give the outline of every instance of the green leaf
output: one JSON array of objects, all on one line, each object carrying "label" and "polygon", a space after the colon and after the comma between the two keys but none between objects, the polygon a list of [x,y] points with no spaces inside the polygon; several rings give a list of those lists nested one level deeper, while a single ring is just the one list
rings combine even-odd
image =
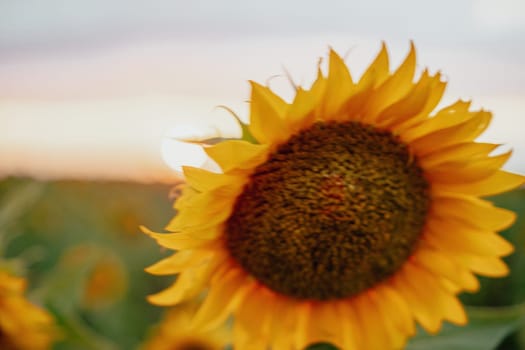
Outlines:
[{"label": "green leaf", "polygon": [[187,143],[194,144],[201,146],[209,146],[217,144],[224,141],[231,140],[237,140],[233,138],[213,137],[211,138],[203,139],[183,138],[175,138],[175,140],[180,141]]},{"label": "green leaf", "polygon": [[44,191],[45,185],[37,182],[27,182],[17,185],[1,197],[0,208],[0,226],[3,227],[21,218],[34,204],[40,197]]},{"label": "green leaf", "polygon": [[525,319],[525,306],[520,304],[515,306],[505,307],[483,308],[468,308],[469,320],[468,325],[461,327],[446,324],[441,332],[436,335],[430,335],[420,331],[407,345],[406,350],[493,350],[502,342],[504,338],[516,331]]},{"label": "green leaf", "polygon": [[59,305],[48,304],[47,306],[53,314],[57,322],[61,329],[68,336],[56,344],[55,343],[54,350],[66,350],[70,349],[83,350],[117,350],[118,346],[108,339],[98,334],[88,327],[80,317],[78,313],[69,309],[61,309]]},{"label": "green leaf", "polygon": [[247,141],[254,144],[258,144],[259,143],[252,134],[249,128],[248,124],[242,123],[239,119],[238,121],[241,127],[242,133],[241,139],[245,141]]},{"label": "green leaf", "polygon": [[216,108],[221,108],[225,110],[231,114],[235,119],[239,125],[241,129],[242,134],[240,139],[254,144],[258,144],[258,142],[252,134],[249,128],[249,125],[243,122],[240,118],[232,109],[228,107],[223,105],[220,105]]},{"label": "green leaf", "polygon": [[25,181],[18,184],[16,183],[11,187],[1,193],[0,198],[0,256],[4,256],[8,244],[13,238],[13,230],[12,226],[18,222],[32,207],[41,196],[46,186],[37,182],[31,182]]}]

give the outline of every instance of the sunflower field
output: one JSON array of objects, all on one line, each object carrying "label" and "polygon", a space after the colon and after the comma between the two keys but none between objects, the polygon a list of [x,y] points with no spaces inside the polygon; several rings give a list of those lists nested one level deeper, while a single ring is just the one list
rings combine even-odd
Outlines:
[{"label": "sunflower field", "polygon": [[295,95],[287,101],[266,85],[251,81],[248,123],[227,107],[243,133],[237,138],[187,138],[183,141],[201,146],[212,165],[182,167],[183,180],[169,185],[100,181],[41,181],[20,177],[6,177],[0,183],[0,350],[115,350],[119,349],[162,350],[311,350],[315,349],[370,350],[525,349],[525,176],[502,169],[513,152],[500,150],[500,144],[477,141],[491,122],[492,114],[460,99],[445,106],[440,105],[447,83],[440,72],[417,71],[414,43],[400,65],[392,68],[385,43],[359,79],[353,75],[343,57],[330,48],[324,70],[320,62],[314,82],[308,86],[293,85]]},{"label": "sunflower field", "polygon": [[[126,183],[65,181],[53,182],[40,182],[28,179],[9,178],[2,181],[0,186],[1,206],[2,268],[16,276],[23,277],[29,282],[24,297],[47,311],[53,317],[53,349],[103,350],[108,349],[139,349],[145,347],[160,323],[164,310],[148,303],[145,297],[171,284],[171,278],[161,278],[144,272],[144,268],[168,254],[137,229],[141,224],[160,229],[173,214],[168,194],[171,186]],[[483,279],[480,291],[474,294],[465,293],[460,296],[466,307],[470,323],[462,328],[446,323],[438,335],[430,335],[421,330],[408,344],[406,350],[433,350],[464,349],[482,350],[523,348],[525,332],[525,221],[519,218],[514,225],[501,234],[516,246],[516,251],[506,259],[511,271],[508,277],[497,279]],[[517,190],[509,193],[491,198],[499,206],[515,211],[522,217],[525,213],[525,190]],[[309,350],[336,349],[333,345],[320,343],[309,346]],[[22,339],[35,330],[28,329],[15,334]],[[154,348],[167,349],[168,343]]]}]

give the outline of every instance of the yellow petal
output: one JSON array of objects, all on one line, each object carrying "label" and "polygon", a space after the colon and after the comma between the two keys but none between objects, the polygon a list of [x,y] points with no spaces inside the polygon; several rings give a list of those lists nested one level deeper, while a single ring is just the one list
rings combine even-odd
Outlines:
[{"label": "yellow petal", "polygon": [[411,48],[409,53],[403,63],[399,67],[382,85],[377,88],[373,97],[367,105],[366,114],[363,121],[369,123],[373,123],[378,114],[386,107],[390,105],[406,94],[412,87],[412,82],[415,70],[416,58],[414,45],[411,42]]},{"label": "yellow petal", "polygon": [[376,57],[372,64],[370,65],[362,76],[358,83],[358,89],[362,90],[364,86],[367,86],[371,83],[376,84],[375,86],[381,85],[388,77],[389,73],[389,59],[387,49],[385,43],[383,42],[379,53]]},{"label": "yellow petal", "polygon": [[410,145],[418,156],[424,156],[424,155],[455,144],[472,141],[486,129],[490,122],[492,116],[490,112],[480,111],[475,116],[468,120],[459,124],[443,129],[435,131],[411,142]]},{"label": "yellow petal", "polygon": [[355,310],[353,306],[354,298],[347,301],[346,300],[341,302],[338,308],[339,312],[339,318],[341,322],[342,339],[343,349],[364,349],[365,342],[364,341],[363,329],[364,325],[362,325]]},{"label": "yellow petal", "polygon": [[449,183],[454,184],[467,183],[475,181],[479,181],[493,174],[503,166],[507,162],[513,152],[510,151],[503,154],[482,159],[474,159],[470,161],[462,162],[445,162],[435,166],[425,168],[425,172],[427,179],[429,179],[431,183]]},{"label": "yellow petal", "polygon": [[333,116],[331,120],[342,122],[353,120],[357,121],[361,121],[364,116],[364,110],[367,104],[374,94],[373,83],[368,84],[370,85],[365,85],[354,93],[351,97],[346,100],[341,107],[340,111]]},{"label": "yellow petal", "polygon": [[385,339],[391,348],[398,349],[404,348],[407,337],[406,333],[400,331],[397,316],[398,310],[393,314],[389,313],[387,308],[384,307],[385,302],[381,299],[382,295],[377,292],[378,287],[367,293],[370,300],[371,306],[375,309],[377,316],[376,324],[380,327],[384,327],[385,335]]},{"label": "yellow petal", "polygon": [[200,239],[195,238],[186,234],[178,233],[157,233],[150,230],[145,227],[141,226],[141,230],[157,241],[158,244],[167,248],[175,250],[188,249],[192,249],[200,247],[204,247],[213,243],[213,241]]},{"label": "yellow petal", "polygon": [[180,251],[166,258],[165,258],[146,268],[145,271],[151,274],[158,275],[164,275],[177,274],[204,262],[211,256],[211,252],[195,251]]},{"label": "yellow petal", "polygon": [[[170,231],[179,233],[186,232],[203,232],[209,229],[213,226],[218,226],[224,223],[230,215],[233,209],[233,204],[235,197],[229,200],[224,202],[217,200],[213,206],[207,207],[203,207],[202,211],[200,212],[194,209],[188,208],[179,212],[167,225],[166,229]],[[209,233],[211,234],[218,233],[215,229]],[[219,208],[222,203],[223,211]],[[201,235],[202,239],[208,235]],[[192,238],[196,238],[197,234],[193,237],[187,235]]]},{"label": "yellow petal", "polygon": [[270,144],[283,141],[287,138],[287,129],[283,118],[286,112],[287,104],[279,97],[271,92],[271,90],[254,82],[250,82],[252,89],[250,105],[250,130],[253,136],[261,143],[266,144]]},{"label": "yellow petal", "polygon": [[441,324],[440,311],[435,312],[434,308],[432,305],[434,302],[426,291],[419,289],[424,287],[421,280],[419,280],[417,275],[411,274],[407,267],[410,263],[406,263],[402,269],[396,274],[393,280],[396,289],[409,307],[415,318],[423,328],[429,332],[435,334],[440,330]]},{"label": "yellow petal", "polygon": [[[313,116],[314,120],[320,120],[324,119],[322,115],[322,101],[325,95],[325,91],[328,85],[327,83],[327,79],[324,77],[320,67],[317,67],[317,78],[312,85],[309,91],[308,90],[309,94],[315,103],[315,107],[313,111]],[[319,65],[321,62],[319,60]]]},{"label": "yellow petal", "polygon": [[224,217],[229,215],[238,196],[242,191],[246,178],[239,178],[237,182],[206,192],[189,195],[184,195],[175,202],[174,208],[178,211],[177,215],[173,218],[169,225],[171,231],[179,231],[181,227],[185,227],[198,225],[204,222],[205,226],[209,226],[212,223],[222,222],[223,220],[218,220],[219,216]]},{"label": "yellow petal", "polygon": [[294,100],[291,105],[285,118],[287,121],[290,134],[292,134],[308,126],[315,121],[315,115],[314,111],[318,105],[322,97],[322,93],[315,90],[303,90],[302,88],[298,88]]},{"label": "yellow petal", "polygon": [[255,144],[240,140],[228,140],[209,147],[204,148],[205,152],[218,164],[225,173],[237,168],[240,169],[251,169],[265,161],[268,150],[268,146]]},{"label": "yellow petal", "polygon": [[246,276],[242,271],[232,268],[224,274],[218,283],[212,283],[209,292],[202,305],[197,312],[192,322],[192,327],[204,331],[212,330],[222,324],[242,300],[251,286],[247,281]]},{"label": "yellow petal", "polygon": [[162,291],[158,293],[152,295],[148,295],[147,298],[148,302],[160,306],[171,306],[181,302],[182,301],[190,298],[198,293],[203,287],[205,283],[204,281],[199,285],[195,283],[190,284],[191,279],[186,272],[186,274],[181,274],[173,285]]},{"label": "yellow petal", "polygon": [[200,192],[193,188],[184,184],[179,184],[172,188],[171,191],[170,197],[175,198],[176,198],[176,202],[175,200],[173,207],[175,208],[177,206],[186,205],[183,203],[192,201],[194,196],[200,194]]},{"label": "yellow petal", "polygon": [[433,245],[441,249],[461,253],[490,256],[506,256],[513,252],[513,246],[499,235],[489,231],[484,231],[461,224],[461,222],[454,222],[450,220],[429,220],[424,237],[424,239]]},{"label": "yellow petal", "polygon": [[197,266],[195,268],[189,269],[180,274],[174,284],[166,289],[156,294],[150,295],[146,298],[153,304],[165,306],[174,305],[186,300],[193,298],[200,293],[208,282],[211,276],[217,269],[225,257],[224,256],[216,255],[209,263]]},{"label": "yellow petal", "polygon": [[465,161],[463,162],[486,157],[500,145],[488,143],[481,143],[468,142],[457,144],[441,149],[434,151],[419,158],[420,165],[425,169],[451,161],[458,162]]},{"label": "yellow petal", "polygon": [[310,319],[310,324],[309,329],[311,334],[308,338],[308,343],[310,344],[323,341],[331,343],[342,347],[342,339],[341,320],[337,311],[338,303],[333,301],[324,301],[322,302],[314,302]]},{"label": "yellow petal", "polygon": [[186,181],[190,186],[197,190],[201,192],[213,190],[223,186],[226,186],[237,181],[238,181],[238,177],[234,176],[217,173],[215,173],[199,168],[187,166],[183,166],[183,170]]},{"label": "yellow petal", "polygon": [[515,221],[516,217],[515,213],[506,209],[495,207],[491,202],[470,196],[449,194],[442,197],[434,197],[431,211],[433,216],[446,220],[450,217],[464,222],[471,226],[490,231],[500,231],[510,226]]},{"label": "yellow petal", "polygon": [[237,321],[233,323],[233,347],[237,350],[267,350],[268,346],[268,342],[263,338],[255,337],[248,331],[256,328],[250,326],[247,328]]},{"label": "yellow petal", "polygon": [[247,292],[246,296],[235,312],[236,323],[239,323],[252,330],[252,336],[259,336],[262,338],[267,338],[270,330],[271,313],[273,309],[273,300],[264,287],[254,284]]},{"label": "yellow petal", "polygon": [[212,223],[212,224],[200,226],[196,226],[183,229],[175,233],[180,233],[188,236],[198,240],[215,240],[224,233],[224,224],[216,224]]},{"label": "yellow petal", "polygon": [[295,330],[295,326],[297,322],[297,314],[295,311],[300,303],[299,301],[276,295],[274,301],[274,309],[272,313],[272,318],[271,322],[272,326],[271,333],[271,338],[272,344],[271,349],[277,349],[290,350],[295,349],[293,345],[294,341],[293,331]]},{"label": "yellow petal", "polygon": [[466,314],[462,305],[454,294],[447,292],[439,281],[429,273],[418,266],[413,264],[407,264],[407,275],[418,276],[411,281],[418,293],[424,293],[427,299],[428,304],[432,308],[435,315],[458,325],[462,325],[466,324],[467,320]]},{"label": "yellow petal", "polygon": [[411,311],[405,301],[393,287],[384,283],[376,288],[376,293],[378,294],[377,301],[380,308],[384,309],[393,321],[396,327],[406,336],[411,336],[415,334],[416,330],[415,323]]},{"label": "yellow petal", "polygon": [[183,198],[180,198],[175,201],[174,208],[180,211],[187,209],[192,210],[204,208],[206,209],[204,214],[210,214],[215,213],[223,208],[228,204],[232,204],[237,196],[241,191],[243,187],[245,179],[240,177],[237,182],[220,187],[210,191],[188,195],[183,195]]},{"label": "yellow petal", "polygon": [[272,109],[276,111],[279,117],[282,118],[286,115],[287,110],[289,106],[283,99],[272,91],[269,87],[263,86],[255,82],[250,81],[251,86],[257,90],[257,95],[262,97],[271,105]]},{"label": "yellow petal", "polygon": [[496,194],[516,188],[522,185],[525,181],[525,177],[521,175],[511,173],[500,170],[489,177],[482,180],[470,183],[456,184],[433,184],[432,191],[438,196],[442,193],[457,193],[478,196],[487,196]]},{"label": "yellow petal", "polygon": [[456,254],[452,257],[464,266],[468,268],[474,272],[481,275],[489,277],[503,277],[509,274],[509,269],[508,267],[500,258],[491,256],[482,256],[462,254]]},{"label": "yellow petal", "polygon": [[411,284],[412,289],[422,303],[425,303],[426,312],[433,318],[433,323],[426,327],[422,322],[422,326],[429,332],[435,334],[441,329],[442,321],[445,320],[461,325],[466,323],[466,315],[461,304],[457,299],[454,294],[446,291],[441,284],[436,279],[431,277],[423,270],[419,269],[414,265],[407,264],[408,268],[406,274],[411,276],[407,283]]},{"label": "yellow petal", "polygon": [[363,340],[369,349],[387,349],[391,346],[387,337],[388,335],[384,327],[381,326],[382,321],[375,306],[370,299],[367,293],[363,293],[354,299],[353,306],[360,322],[362,326],[361,328]]},{"label": "yellow petal", "polygon": [[435,115],[428,119],[424,120],[420,123],[416,125],[415,124],[402,131],[402,136],[405,141],[409,143],[410,142],[425,135],[429,134],[437,130],[444,129],[464,122],[472,118],[477,112],[468,112],[471,102],[458,100],[455,103],[440,110]]},{"label": "yellow petal", "polygon": [[389,127],[403,122],[414,117],[420,113],[426,105],[427,101],[430,96],[433,80],[437,77],[430,77],[427,71],[424,71],[418,83],[414,85],[412,89],[402,98],[384,109],[376,118],[376,123],[381,127]]},{"label": "yellow petal", "polygon": [[295,308],[296,315],[295,330],[293,334],[295,348],[301,349],[308,345],[309,332],[308,328],[311,316],[311,303],[307,302],[303,302]]},{"label": "yellow petal", "polygon": [[330,116],[337,112],[343,103],[350,95],[354,89],[354,85],[349,71],[345,63],[339,55],[331,48],[329,56],[329,70],[327,78],[326,88],[324,94],[322,113],[322,119],[330,119]]},{"label": "yellow petal", "polygon": [[457,264],[456,264],[445,255],[439,253],[439,252],[428,247],[429,248],[420,248],[414,255],[415,263],[419,265],[423,268],[437,276],[442,276],[448,279],[463,289],[473,292],[478,290],[480,285],[478,279],[468,270]]},{"label": "yellow petal", "polygon": [[0,288],[15,294],[20,294],[24,293],[24,292],[27,287],[27,280],[23,278],[15,276],[10,274],[6,271],[0,270]]},{"label": "yellow petal", "polygon": [[[419,114],[407,120],[400,123],[395,126],[395,134],[403,134],[408,131],[414,126],[422,124],[429,119],[429,115],[436,107],[439,103],[444,93],[447,83],[441,80],[441,74],[436,74],[433,79],[430,85],[430,92],[425,105]],[[404,136],[401,137],[405,140]]]}]

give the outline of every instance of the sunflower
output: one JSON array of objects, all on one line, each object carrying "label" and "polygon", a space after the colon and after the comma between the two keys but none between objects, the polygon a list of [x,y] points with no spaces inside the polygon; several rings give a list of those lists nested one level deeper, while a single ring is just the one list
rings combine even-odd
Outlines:
[{"label": "sunflower", "polygon": [[59,261],[61,266],[77,269],[87,266],[88,268],[83,284],[81,299],[81,305],[88,309],[102,309],[110,306],[121,299],[124,295],[127,289],[128,277],[121,261],[117,255],[110,251],[94,245],[86,244],[81,244],[69,247]]},{"label": "sunflower", "polygon": [[317,79],[308,90],[298,87],[292,103],[286,102],[265,86],[251,82],[250,123],[243,126],[243,139],[227,140],[204,149],[222,170],[221,174],[194,167],[183,168],[187,185],[174,205],[179,214],[167,225],[168,234],[147,231],[159,244],[177,252],[148,268],[152,274],[179,274],[176,283],[148,299],[154,304],[171,305],[196,296],[206,289],[207,294],[193,321],[194,327],[213,328],[233,315],[235,349],[301,349],[314,342],[330,342],[343,349],[400,349],[414,332],[416,322],[430,333],[438,332],[444,320],[461,326],[468,321],[456,294],[462,291],[476,291],[480,286],[475,274],[494,277],[507,275],[508,270],[501,258],[511,253],[514,247],[496,233],[515,221],[515,214],[480,198],[521,186],[525,177],[500,170],[512,152],[492,152],[500,145],[474,142],[491,121],[491,112],[472,111],[469,103],[460,100],[435,112],[446,85],[439,74],[425,70],[415,79],[415,49],[412,43],[409,54],[395,71],[391,72],[385,44],[359,80],[354,80],[342,58],[330,49],[327,75],[318,69]]},{"label": "sunflower", "polygon": [[31,303],[23,296],[26,286],[26,281],[22,278],[16,277],[4,271],[0,271],[0,349],[11,350],[42,350],[50,348],[57,335],[52,318],[47,312]]},{"label": "sunflower", "polygon": [[190,328],[191,320],[196,310],[196,304],[185,304],[168,310],[160,324],[154,330],[145,344],[141,349],[144,350],[222,350],[229,340],[228,333],[224,327],[204,332]]}]

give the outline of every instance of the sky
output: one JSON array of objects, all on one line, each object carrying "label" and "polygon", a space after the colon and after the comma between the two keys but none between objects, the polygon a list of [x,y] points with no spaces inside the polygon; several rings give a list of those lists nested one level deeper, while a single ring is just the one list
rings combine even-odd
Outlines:
[{"label": "sky", "polygon": [[474,105],[494,112],[493,123],[481,140],[502,143],[515,151],[506,169],[525,173],[525,140],[520,125],[525,103],[525,0],[406,1],[279,1],[275,0],[259,1],[158,1],[106,0],[76,1],[2,0],[0,4],[0,177],[14,174],[45,178],[78,178],[153,181],[172,181],[177,175],[166,163],[166,158],[177,159],[192,152],[176,149],[169,136],[193,130],[197,134],[234,135],[237,130],[232,118],[215,106],[228,105],[242,116],[247,116],[248,79],[266,83],[290,99],[292,91],[283,71],[287,70],[296,82],[307,85],[313,79],[317,61],[331,46],[343,55],[357,77],[378,51],[382,40],[388,44],[394,68],[408,52],[410,39],[417,45],[419,70],[428,67],[432,71],[441,71],[448,83],[444,104],[460,98],[473,100]]}]

